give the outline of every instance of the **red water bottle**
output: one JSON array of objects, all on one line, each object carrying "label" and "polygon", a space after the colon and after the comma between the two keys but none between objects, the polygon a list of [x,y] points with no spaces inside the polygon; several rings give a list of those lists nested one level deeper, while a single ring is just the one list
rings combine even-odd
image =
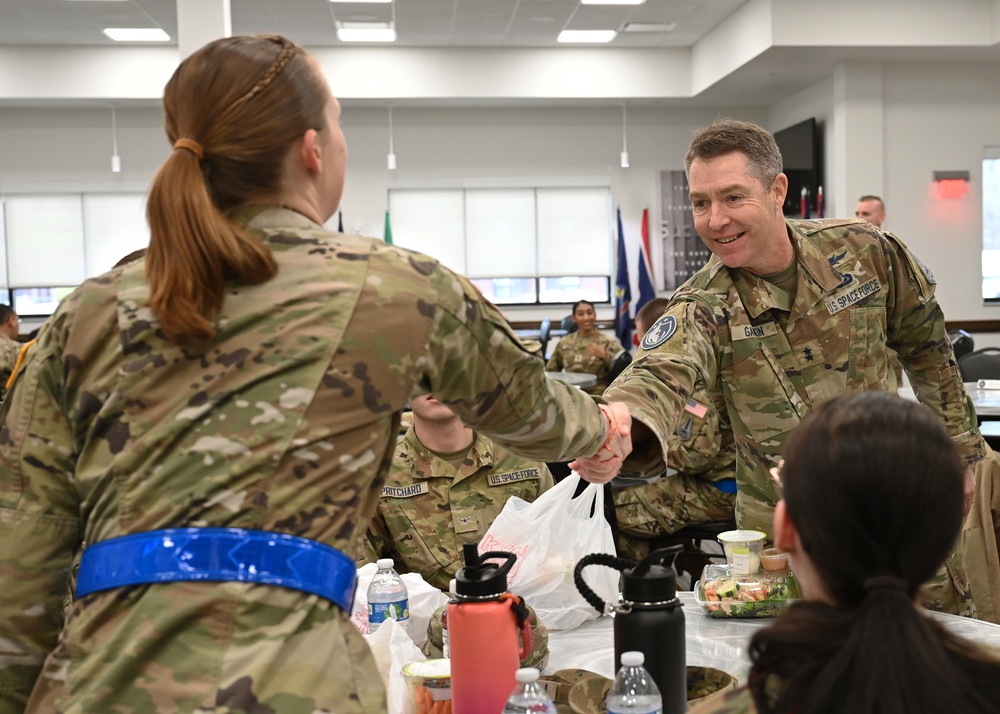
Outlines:
[{"label": "red water bottle", "polygon": [[[507,574],[517,558],[513,553],[498,551],[485,552],[480,557],[475,542],[462,545],[465,564],[456,574],[456,592],[448,607],[447,615],[451,670],[451,695],[454,714],[500,714],[516,683],[515,674],[522,660],[531,650],[531,628],[527,618],[527,610],[520,598],[507,592]],[[520,632],[523,642],[523,651],[517,640]],[[503,559],[503,564],[485,561]]]}]

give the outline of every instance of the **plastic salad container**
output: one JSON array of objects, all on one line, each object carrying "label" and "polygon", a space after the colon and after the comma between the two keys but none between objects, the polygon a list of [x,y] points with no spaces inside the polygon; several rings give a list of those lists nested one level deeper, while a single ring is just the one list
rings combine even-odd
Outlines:
[{"label": "plastic salad container", "polygon": [[773,617],[779,615],[800,597],[798,585],[793,575],[786,572],[773,574],[763,571],[750,575],[736,574],[730,564],[711,564],[706,566],[699,581],[694,584],[695,600],[708,616],[720,618],[744,618]]}]

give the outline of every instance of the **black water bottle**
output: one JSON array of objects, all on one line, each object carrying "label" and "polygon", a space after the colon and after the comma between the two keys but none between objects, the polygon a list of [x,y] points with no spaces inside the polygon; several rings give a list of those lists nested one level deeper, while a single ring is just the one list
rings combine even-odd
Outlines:
[{"label": "black water bottle", "polygon": [[687,707],[685,623],[682,606],[676,595],[676,573],[673,562],[683,547],[679,545],[652,552],[636,566],[622,570],[624,582],[622,600],[616,612],[614,625],[615,671],[621,668],[622,652],[637,651],[644,653],[646,667],[661,693],[664,714],[683,714]]}]

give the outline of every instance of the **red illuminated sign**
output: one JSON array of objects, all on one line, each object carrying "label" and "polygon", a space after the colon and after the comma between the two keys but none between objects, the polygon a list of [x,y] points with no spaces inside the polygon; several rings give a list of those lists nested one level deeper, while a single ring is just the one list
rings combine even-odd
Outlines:
[{"label": "red illuminated sign", "polygon": [[937,199],[956,199],[964,197],[968,191],[968,182],[963,179],[945,179],[943,180],[938,180],[934,182],[934,192]]}]

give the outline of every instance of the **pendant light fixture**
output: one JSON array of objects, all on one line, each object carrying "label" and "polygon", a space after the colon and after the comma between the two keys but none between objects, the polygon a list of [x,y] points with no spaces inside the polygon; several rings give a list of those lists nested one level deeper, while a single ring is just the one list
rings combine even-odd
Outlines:
[{"label": "pendant light fixture", "polygon": [[626,104],[622,102],[623,118],[623,149],[620,156],[620,164],[621,168],[629,168],[629,156],[627,148],[627,115]]},{"label": "pendant light fixture", "polygon": [[113,146],[113,153],[111,159],[111,169],[113,173],[120,173],[122,168],[121,163],[121,159],[118,152],[117,137],[116,114],[116,105],[111,103],[112,134]]},{"label": "pendant light fixture", "polygon": [[392,108],[391,104],[388,108],[389,120],[389,152],[387,158],[387,162],[388,170],[395,171],[397,167],[396,156],[394,152],[393,137],[393,120]]}]

